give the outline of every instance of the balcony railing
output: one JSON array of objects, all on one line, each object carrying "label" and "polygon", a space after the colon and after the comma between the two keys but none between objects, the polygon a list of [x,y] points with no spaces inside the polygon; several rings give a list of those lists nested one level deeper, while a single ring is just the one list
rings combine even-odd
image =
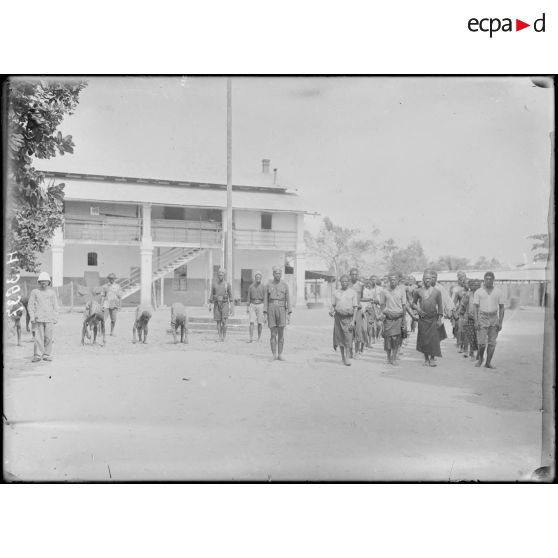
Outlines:
[{"label": "balcony railing", "polygon": [[117,218],[100,221],[75,219],[66,217],[64,228],[64,235],[65,239],[78,240],[117,241],[139,241],[141,237],[141,220],[133,218]]},{"label": "balcony railing", "polygon": [[190,221],[168,220],[157,219],[152,221],[152,237],[154,241],[163,242],[175,242],[193,244],[201,246],[210,246],[219,245],[222,239],[220,225],[217,223],[205,221]]},{"label": "balcony railing", "polygon": [[236,229],[234,232],[235,248],[260,249],[296,250],[297,234],[295,231],[263,230],[243,230]]}]

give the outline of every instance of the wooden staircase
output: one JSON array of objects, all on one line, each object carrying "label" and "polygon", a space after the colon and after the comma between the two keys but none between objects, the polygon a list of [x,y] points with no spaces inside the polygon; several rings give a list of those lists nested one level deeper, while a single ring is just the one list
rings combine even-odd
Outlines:
[{"label": "wooden staircase", "polygon": [[[153,272],[151,281],[153,282],[181,266],[186,264],[193,260],[205,252],[204,248],[172,248],[161,256],[159,260],[157,269]],[[123,300],[128,297],[139,291],[141,287],[141,271],[139,268],[126,277],[116,281],[121,287]]]}]

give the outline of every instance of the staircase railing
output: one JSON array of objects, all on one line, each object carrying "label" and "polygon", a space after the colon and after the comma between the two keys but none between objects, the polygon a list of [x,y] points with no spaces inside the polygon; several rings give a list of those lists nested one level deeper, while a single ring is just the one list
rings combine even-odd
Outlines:
[{"label": "staircase railing", "polygon": [[[153,273],[157,273],[161,271],[168,265],[174,262],[178,259],[199,252],[201,248],[185,248],[179,247],[177,248],[173,248],[166,252],[161,256],[159,258],[157,264],[157,269]],[[130,287],[139,284],[141,280],[141,268],[136,268],[129,276],[116,281],[120,286],[123,291]]]},{"label": "staircase railing", "polygon": [[159,257],[157,264],[157,271],[161,270],[165,267],[181,257],[184,257],[192,253],[199,251],[199,249],[189,248],[173,248]]},{"label": "staircase railing", "polygon": [[118,283],[122,290],[124,290],[131,286],[140,282],[141,272],[140,268],[136,268],[128,277],[115,281]]}]

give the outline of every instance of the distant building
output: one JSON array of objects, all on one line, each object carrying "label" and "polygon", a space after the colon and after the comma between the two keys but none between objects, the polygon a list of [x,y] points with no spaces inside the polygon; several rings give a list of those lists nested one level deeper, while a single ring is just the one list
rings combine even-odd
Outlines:
[{"label": "distant building", "polygon": [[[522,266],[512,269],[492,270],[495,275],[495,283],[503,292],[509,304],[512,298],[518,299],[521,305],[528,305],[543,306],[550,281],[546,267],[543,263],[536,263]],[[449,286],[457,285],[456,271],[438,271],[438,281]],[[483,279],[487,270],[464,270],[469,279]],[[413,272],[413,275],[416,280],[422,280],[423,272]]]},{"label": "distant building", "polygon": [[[181,301],[188,305],[201,305],[207,302],[211,282],[218,268],[223,265],[226,222],[226,184],[50,172],[45,172],[46,176],[65,183],[64,226],[55,233],[50,249],[40,256],[43,270],[50,272],[64,304],[70,304],[70,285],[75,289],[80,285],[91,287],[103,283],[109,272],[115,273],[124,293],[124,304],[151,303],[158,305]],[[262,270],[264,282],[271,278],[273,265],[284,266],[287,256],[293,263],[293,274],[285,276],[297,301],[304,304],[305,282],[304,209],[297,194],[276,183],[269,173],[269,161],[263,160],[264,179],[259,184],[233,185],[233,228],[234,250],[233,288],[235,299],[244,301],[255,270]]]}]

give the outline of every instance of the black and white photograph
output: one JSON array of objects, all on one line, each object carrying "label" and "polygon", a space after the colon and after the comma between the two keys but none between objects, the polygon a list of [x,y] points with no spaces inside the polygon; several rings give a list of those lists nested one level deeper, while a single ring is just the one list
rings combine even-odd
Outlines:
[{"label": "black and white photograph", "polygon": [[436,482],[542,482],[554,479],[554,383],[555,379],[554,264],[554,77],[532,75],[318,76],[270,75],[34,75],[6,77],[2,85],[4,156],[3,474],[5,482]]}]

